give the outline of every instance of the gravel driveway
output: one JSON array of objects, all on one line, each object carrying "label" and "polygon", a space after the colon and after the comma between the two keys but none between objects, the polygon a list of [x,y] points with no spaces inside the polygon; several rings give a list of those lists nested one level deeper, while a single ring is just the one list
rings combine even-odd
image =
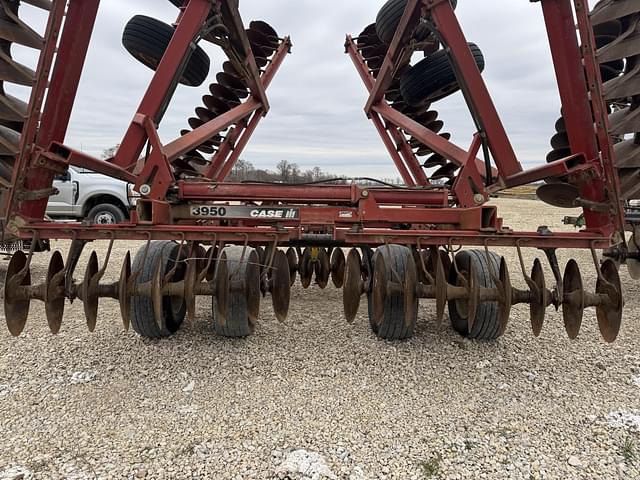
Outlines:
[{"label": "gravel driveway", "polygon": [[[478,478],[497,479],[585,479],[640,478],[640,288],[622,270],[628,300],[620,339],[611,347],[600,340],[594,311],[587,311],[581,336],[573,343],[566,338],[560,314],[550,311],[541,338],[535,339],[530,332],[527,307],[515,307],[506,336],[493,344],[462,340],[447,324],[439,332],[433,322],[434,304],[422,301],[415,339],[400,343],[379,342],[369,330],[364,301],[355,325],[349,326],[343,319],[340,290],[294,287],[290,317],[286,324],[277,323],[268,298],[263,302],[261,320],[253,337],[242,341],[216,337],[209,322],[211,304],[199,298],[199,319],[167,341],[149,341],[122,331],[117,303],[103,299],[96,334],[88,334],[80,301],[68,306],[60,336],[49,335],[42,305],[34,301],[25,334],[14,340],[3,327],[0,336],[0,478],[203,478],[230,479],[315,478],[360,479]],[[528,201],[508,201],[501,212],[511,227],[534,228],[544,221],[554,228],[565,213]],[[589,252],[574,252],[592,289],[595,275]],[[513,282],[524,287],[514,251],[496,250],[509,256]],[[42,279],[49,255],[42,255],[34,262],[32,277]],[[115,280],[125,250],[119,245],[108,273]],[[526,252],[529,269],[537,252]],[[54,247],[66,250],[67,242],[56,242]],[[306,476],[292,470],[308,468]],[[570,257],[562,252],[562,263]]]}]

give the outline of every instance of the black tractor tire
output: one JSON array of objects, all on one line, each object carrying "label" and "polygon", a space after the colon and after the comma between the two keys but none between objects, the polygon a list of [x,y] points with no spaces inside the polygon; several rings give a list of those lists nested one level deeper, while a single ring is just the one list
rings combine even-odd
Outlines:
[{"label": "black tractor tire", "polygon": [[[213,321],[215,331],[218,335],[231,338],[241,338],[249,336],[254,332],[255,326],[255,322],[250,318],[246,295],[242,292],[235,292],[231,291],[228,296],[226,308],[228,313],[226,321],[223,323],[218,312],[218,299],[214,296],[212,301]],[[241,278],[246,278],[246,273],[249,266],[249,257],[253,249],[247,247],[242,260],[244,247],[228,247],[224,249],[229,274]]]},{"label": "black tractor tire", "polygon": [[[400,88],[402,96],[406,103],[414,107],[438,101],[458,91],[460,86],[449,57],[445,50],[440,50],[425,58],[407,70],[401,77]],[[469,46],[480,72],[484,70],[485,65],[484,56],[477,45],[469,42]]]},{"label": "black tractor tire", "polygon": [[[405,10],[408,0],[388,0],[378,13],[376,20],[376,31],[379,38],[385,44],[390,45],[394,37]],[[429,33],[425,28],[419,28],[420,36],[425,38],[416,38],[417,41],[423,41]],[[457,0],[450,0],[454,10],[457,5]]]},{"label": "black tractor tire", "polygon": [[[122,39],[123,46],[131,55],[143,64],[155,71],[159,64],[174,34],[174,27],[151,17],[140,15],[136,15],[129,21],[125,27]],[[197,46],[194,51],[180,79],[180,83],[189,86],[200,86],[208,77],[210,66],[210,60],[207,54],[201,47]]]},{"label": "black tractor tire", "polygon": [[[161,330],[156,323],[153,305],[151,298],[146,296],[133,296],[131,300],[130,315],[131,325],[135,332],[144,337],[151,338],[162,338],[171,336],[178,331],[184,320],[186,313],[186,303],[182,297],[165,296],[162,300],[164,321],[165,326]],[[166,274],[175,267],[176,261],[180,261],[171,281],[179,281],[183,279],[186,271],[186,253],[183,249],[179,260],[180,246],[174,241],[155,241],[150,243],[145,260],[145,253],[146,245],[140,248],[136,254],[132,266],[132,272],[140,272],[136,279],[136,284],[142,284],[150,281],[154,274],[157,261],[162,258],[163,274]]]},{"label": "black tractor tire", "polygon": [[86,218],[91,224],[100,225],[118,224],[125,221],[125,214],[118,206],[111,204],[105,203],[94,206],[87,214]]},{"label": "black tractor tire", "polygon": [[[418,305],[418,297],[414,297],[416,304],[414,309],[415,315],[407,326],[405,320],[405,299],[402,293],[388,296],[385,303],[385,311],[381,322],[377,323],[373,314],[372,292],[368,292],[368,313],[371,330],[381,339],[388,340],[405,340],[413,337],[414,332],[417,321]],[[416,268],[410,248],[398,245],[390,245],[378,248],[374,254],[373,261],[374,266],[377,255],[382,255],[385,261],[386,271],[386,279],[395,281],[394,269],[400,278],[404,279],[408,268]]]},{"label": "black tractor tire", "polygon": [[[483,302],[478,305],[474,325],[471,333],[468,328],[468,315],[465,315],[466,301],[449,301],[448,306],[451,323],[454,329],[464,337],[480,340],[496,340],[500,335],[499,306],[497,302]],[[477,284],[481,287],[492,288],[496,286],[492,274],[498,276],[500,271],[500,256],[490,252],[491,263],[490,267],[486,252],[479,250],[464,250],[456,255],[455,261],[460,272],[466,274],[469,270],[472,262],[474,266]],[[453,285],[459,285],[457,271],[452,264],[449,276],[449,283]]]}]

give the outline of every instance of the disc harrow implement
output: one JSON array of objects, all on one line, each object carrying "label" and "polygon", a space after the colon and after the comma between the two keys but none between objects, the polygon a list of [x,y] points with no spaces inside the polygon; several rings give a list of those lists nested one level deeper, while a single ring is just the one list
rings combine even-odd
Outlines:
[{"label": "disc harrow implement", "polygon": [[[364,296],[370,329],[380,339],[401,340],[412,337],[424,315],[419,302],[430,299],[435,306],[432,324],[440,330],[447,319],[458,334],[477,340],[495,340],[510,332],[513,307],[528,304],[532,334],[544,335],[549,308],[559,309],[569,339],[580,337],[587,308],[594,308],[602,339],[612,343],[620,333],[625,299],[618,267],[626,262],[632,276],[640,278],[639,226],[623,207],[639,198],[638,175],[639,144],[640,2],[633,0],[602,0],[590,13],[580,0],[532,2],[531,8],[542,8],[562,107],[546,162],[526,170],[519,161],[483,77],[485,58],[479,46],[467,39],[456,15],[457,2],[444,0],[387,0],[357,37],[346,36],[345,49],[368,94],[365,109],[401,178],[400,186],[369,178],[305,183],[229,181],[229,177],[262,119],[271,111],[267,91],[292,48],[292,41],[261,19],[244,25],[237,2],[225,0],[171,0],[177,16],[172,25],[141,14],[131,18],[122,35],[124,49],[154,74],[113,157],[99,160],[64,143],[98,9],[98,0],[0,2],[0,186],[3,190],[3,234],[16,245],[24,243],[8,264],[4,287],[4,313],[10,334],[18,336],[26,329],[32,302],[42,302],[51,333],[64,332],[66,302],[81,302],[89,332],[101,328],[101,313],[109,301],[119,302],[123,328],[148,338],[166,338],[197,319],[197,298],[209,300],[211,331],[226,337],[245,337],[254,333],[261,320],[261,303],[269,296],[275,321],[286,322],[297,279],[303,289],[341,288],[346,321],[356,322]],[[130,183],[138,199],[126,222],[114,225],[50,221],[44,217],[48,198],[55,193],[52,179],[75,165]],[[584,229],[555,231],[543,225],[534,231],[519,231],[507,225],[490,199],[505,189],[539,183],[538,198],[557,207],[581,208]],[[202,88],[201,99],[176,139],[163,143],[158,132],[178,88]],[[440,101],[452,95],[464,96],[476,131],[465,146],[457,145],[440,115]],[[70,239],[69,252],[52,252],[46,273],[32,276],[32,261],[43,239]],[[557,253],[561,250],[584,250],[594,259],[595,289],[588,288],[586,263],[573,259],[561,266]],[[37,33],[20,19],[23,5],[49,10],[46,32]],[[41,51],[35,71],[12,60],[13,44]],[[32,87],[29,102],[11,96],[10,83]],[[517,271],[493,248],[512,248],[519,260]],[[545,255],[526,266],[523,249],[536,249]],[[141,242],[137,253],[114,248],[122,242]],[[90,247],[96,241],[109,242],[104,258]],[[210,58],[204,45],[221,49],[225,59]],[[626,230],[635,233],[627,243]]]}]

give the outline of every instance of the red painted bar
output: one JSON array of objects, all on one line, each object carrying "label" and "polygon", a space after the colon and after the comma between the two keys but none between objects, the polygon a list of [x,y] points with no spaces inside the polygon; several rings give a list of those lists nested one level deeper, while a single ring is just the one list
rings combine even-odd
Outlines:
[{"label": "red painted bar", "polygon": [[217,117],[194,130],[168,144],[164,148],[166,156],[170,162],[201,145],[223,130],[243,119],[255,111],[262,107],[254,98],[250,98],[245,102],[235,107],[231,110]]},{"label": "red painted bar", "polygon": [[[577,36],[571,0],[542,0],[541,3],[547,30],[560,95],[562,103],[566,127],[570,142],[572,153],[582,153],[588,162],[594,166],[599,173],[601,171],[600,156],[596,140],[594,123],[588,93],[584,67]],[[603,180],[593,179],[581,187],[580,196],[588,200],[599,202],[606,200]],[[613,231],[610,215],[584,210],[588,229]]]},{"label": "red painted bar", "polygon": [[371,119],[379,134],[399,173],[406,185],[411,186],[415,186],[416,184],[405,164],[402,157],[398,153],[396,146],[391,138],[380,117],[376,112],[371,112]]},{"label": "red painted bar", "polygon": [[263,117],[261,109],[253,113],[253,116],[242,133],[239,140],[234,147],[232,152],[217,174],[217,181],[222,182],[226,179],[237,162],[247,145],[250,139]]},{"label": "red painted bar", "polygon": [[[60,224],[43,222],[31,224],[27,230],[20,230],[21,238],[27,239],[32,238],[34,230],[43,238],[98,240],[122,239],[131,240],[175,240],[179,236],[187,241],[192,240],[209,241],[214,240],[242,244],[246,239],[251,243],[271,243],[277,236],[280,246],[287,246],[289,242],[297,243],[304,239],[304,234],[297,228],[283,230],[275,227],[222,227],[202,225],[177,225],[157,226],[152,229],[138,228],[126,224],[88,227],[78,223]],[[385,243],[407,245],[415,245],[419,240],[422,246],[475,246],[482,247],[487,243],[492,247],[514,247],[518,245],[524,248],[533,248],[601,249],[609,247],[609,238],[586,233],[556,233],[552,235],[541,235],[536,232],[510,232],[498,236],[476,231],[415,230],[406,232],[389,229],[366,229],[361,233],[354,233],[348,227],[333,230],[333,237],[336,243],[344,245],[365,245],[378,246]]]},{"label": "red painted bar", "polygon": [[[464,150],[430,130],[389,106],[382,103],[373,107],[374,111],[379,113],[389,121],[408,132],[422,143],[430,148],[435,152],[450,160],[460,166],[464,165],[468,157],[468,152]],[[484,177],[485,175],[485,164],[481,159],[476,159],[478,169]]]},{"label": "red painted bar", "polygon": [[417,25],[420,12],[421,0],[408,0],[403,16],[399,24],[395,35],[387,52],[385,59],[376,79],[365,107],[365,111],[367,114],[383,99],[393,80],[395,69],[407,39],[412,32],[413,27]]},{"label": "red painted bar", "polygon": [[289,201],[293,203],[340,203],[355,204],[360,200],[371,196],[379,203],[400,205],[407,204],[441,206],[448,206],[448,189],[420,189],[366,188],[354,185],[294,185],[247,183],[218,183],[192,182],[178,181],[179,195],[180,200],[224,201]]},{"label": "red painted bar", "polygon": [[[42,149],[48,148],[51,142],[64,140],[68,126],[98,9],[101,0],[73,0],[69,4],[58,47],[56,51],[56,41],[64,14],[65,2],[54,2],[54,9],[50,14],[46,37],[50,39],[41,54],[37,71],[40,76],[36,81],[30,102],[30,112],[38,112],[47,92],[41,119],[38,115],[32,115],[25,124],[21,140],[20,155],[16,162],[13,185],[20,187],[22,182],[17,181],[19,177],[29,171],[23,187],[29,190],[40,190],[50,188],[53,182],[54,173],[45,169],[34,168],[28,170],[32,152],[28,145],[33,141],[40,121],[35,145]],[[19,213],[28,218],[43,219],[48,199],[22,202],[19,207]],[[55,64],[49,81],[50,65],[56,52]]]},{"label": "red painted bar", "polygon": [[426,5],[433,4],[431,8],[431,15],[443,39],[444,44],[449,48],[459,71],[459,80],[467,100],[471,107],[478,115],[478,119],[486,135],[489,146],[501,177],[507,177],[523,171],[523,169],[517,158],[492,99],[481,73],[468,46],[467,40],[448,0],[422,0]]},{"label": "red painted bar", "polygon": [[[209,0],[190,0],[183,14],[171,40],[137,111],[136,115],[144,115],[156,119],[171,92],[173,78],[196,35],[200,32],[212,6]],[[125,168],[129,168],[137,162],[147,140],[147,136],[144,128],[136,122],[132,122],[113,160],[116,165]]]},{"label": "red painted bar", "polygon": [[578,20],[578,27],[583,44],[582,48],[584,64],[587,75],[592,108],[594,113],[596,131],[602,164],[604,171],[604,180],[614,213],[614,221],[616,230],[621,233],[623,239],[626,221],[623,206],[619,174],[615,164],[615,153],[609,134],[610,128],[608,110],[604,97],[604,90],[601,73],[596,51],[597,47],[593,28],[589,14],[588,6],[585,2],[575,1],[576,16]]}]

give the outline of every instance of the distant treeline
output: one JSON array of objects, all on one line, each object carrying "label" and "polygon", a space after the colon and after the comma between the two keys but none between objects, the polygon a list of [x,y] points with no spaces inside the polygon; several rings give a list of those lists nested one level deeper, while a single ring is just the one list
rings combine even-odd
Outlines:
[{"label": "distant treeline", "polygon": [[[351,178],[323,171],[319,166],[306,170],[302,170],[298,164],[283,160],[276,165],[275,171],[255,168],[253,164],[245,160],[239,160],[233,169],[228,179],[229,181],[238,182],[249,181],[300,184],[316,182],[339,184],[351,183]],[[397,185],[403,184],[401,180],[397,178],[391,179],[380,179],[386,183]],[[361,180],[357,183],[364,184],[371,183],[366,181]]]},{"label": "distant treeline", "polygon": [[[226,181],[237,182],[264,182],[298,184],[303,184],[316,182],[321,183],[343,184],[352,183],[352,179],[343,175],[339,175],[324,171],[318,166],[303,171],[298,164],[283,160],[277,164],[275,170],[261,169],[255,167],[251,162],[240,159],[236,164]],[[103,150],[101,158],[106,159],[114,156],[119,145]],[[401,178],[381,178],[382,182],[394,185],[403,185]],[[357,183],[363,185],[375,185],[376,182],[358,179]]]}]

